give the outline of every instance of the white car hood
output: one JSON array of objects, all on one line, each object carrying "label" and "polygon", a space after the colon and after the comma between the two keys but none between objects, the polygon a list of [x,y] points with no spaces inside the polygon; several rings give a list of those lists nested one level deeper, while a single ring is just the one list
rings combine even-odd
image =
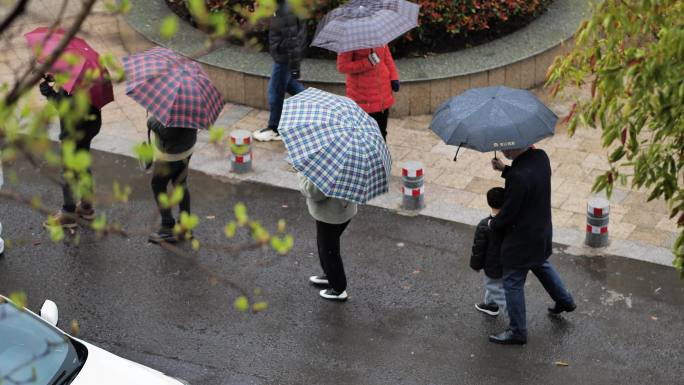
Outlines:
[{"label": "white car hood", "polygon": [[77,340],[86,346],[88,350],[88,355],[85,364],[79,373],[73,381],[71,385],[182,385],[176,380],[167,376],[160,372],[117,356],[93,345],[83,341]]}]

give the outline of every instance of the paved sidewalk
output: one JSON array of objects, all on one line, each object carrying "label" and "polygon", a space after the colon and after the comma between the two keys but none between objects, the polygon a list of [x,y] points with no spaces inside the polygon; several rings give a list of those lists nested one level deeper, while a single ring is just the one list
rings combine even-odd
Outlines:
[{"label": "paved sidewalk", "polygon": [[[456,149],[445,145],[427,129],[431,116],[419,116],[402,119],[390,119],[388,141],[394,163],[391,193],[375,200],[370,204],[395,210],[401,200],[399,175],[401,162],[409,160],[421,160],[426,166],[426,207],[422,214],[473,225],[488,212],[484,194],[490,187],[502,185],[503,181],[491,168],[489,161],[492,155],[461,149],[457,163],[452,160]],[[559,126],[556,135],[538,144],[550,155],[554,173],[552,201],[555,230],[554,241],[571,246],[569,252],[592,253],[581,245],[584,237],[586,203],[595,177],[608,169],[607,152],[601,148],[600,131],[582,128],[572,137],[567,136],[565,127]],[[670,249],[676,237],[676,223],[668,218],[668,207],[663,201],[646,202],[647,192],[621,188],[615,190],[612,198],[610,231],[612,242],[608,248],[597,252],[613,254],[670,265],[673,258]],[[254,173],[239,176],[229,173],[228,148],[209,144],[206,132],[201,136],[191,167],[212,175],[245,179],[290,188],[296,188],[296,180],[285,160],[285,150],[281,143],[258,143],[255,147]],[[132,146],[146,137],[146,112],[125,94],[123,85],[115,85],[115,101],[103,109],[103,129],[94,142],[94,148],[116,153],[132,155]],[[118,21],[111,17],[96,15],[88,19],[83,36],[98,52],[110,52],[119,58],[126,54],[118,35]],[[230,130],[237,129],[257,130],[266,126],[268,112],[230,104],[225,109],[218,124]],[[0,79],[10,79],[29,54],[20,35],[11,39],[12,49],[0,53]],[[54,8],[55,0],[40,0],[20,28],[23,33],[45,23]],[[536,92],[560,117],[566,114],[572,102],[560,97],[552,98],[539,88]],[[37,92],[34,103],[42,103]]]}]

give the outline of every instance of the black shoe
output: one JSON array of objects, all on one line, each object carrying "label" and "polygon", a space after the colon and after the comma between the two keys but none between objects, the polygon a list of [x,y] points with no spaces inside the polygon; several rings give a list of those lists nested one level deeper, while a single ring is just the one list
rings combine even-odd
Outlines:
[{"label": "black shoe", "polygon": [[511,330],[507,330],[497,335],[489,335],[489,341],[497,344],[508,345],[523,345],[527,343],[526,337],[514,334]]},{"label": "black shoe", "polygon": [[156,232],[149,235],[148,240],[149,242],[157,244],[164,243],[174,243],[178,242],[178,238],[173,234],[173,229],[169,228],[162,227]]},{"label": "black shoe", "polygon": [[476,304],[475,306],[478,311],[482,312],[491,316],[498,316],[499,312],[499,308],[497,304],[493,304],[479,303],[481,304]]},{"label": "black shoe", "polygon": [[575,310],[577,306],[573,303],[567,304],[561,304],[557,303],[552,307],[548,308],[548,311],[550,315],[557,316],[561,314],[563,312],[571,312]]},{"label": "black shoe", "polygon": [[330,289],[321,290],[319,294],[322,297],[329,300],[342,301],[346,301],[348,297],[346,290],[341,292],[341,293],[334,290],[334,289],[330,288]]}]

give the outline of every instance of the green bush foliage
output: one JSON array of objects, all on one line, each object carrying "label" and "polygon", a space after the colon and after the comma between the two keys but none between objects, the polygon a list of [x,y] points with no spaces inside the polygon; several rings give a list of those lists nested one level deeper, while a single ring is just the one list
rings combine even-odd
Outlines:
[{"label": "green bush foliage", "polygon": [[[545,11],[551,0],[410,0],[421,5],[418,27],[392,43],[392,48],[396,56],[418,56],[434,53],[452,51],[486,42],[513,31],[525,25]],[[204,0],[210,12],[225,12],[229,18],[244,28],[245,34],[262,46],[266,47],[268,37],[264,23],[254,26],[249,25],[245,16],[254,9],[259,3],[251,0]],[[309,39],[313,38],[317,23],[329,11],[345,3],[345,0],[291,0],[300,2],[310,13],[310,18],[307,22],[309,27]],[[175,12],[187,20],[192,20],[185,6],[187,0],[165,0]],[[313,49],[310,53],[314,56],[326,56],[322,50]]]}]

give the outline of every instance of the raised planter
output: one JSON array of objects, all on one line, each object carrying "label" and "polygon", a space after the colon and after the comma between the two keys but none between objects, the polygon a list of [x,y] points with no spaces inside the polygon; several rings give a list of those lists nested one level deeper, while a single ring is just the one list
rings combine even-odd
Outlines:
[{"label": "raised planter", "polygon": [[[589,9],[588,0],[555,0],[549,7],[548,11],[525,27],[499,39],[473,48],[421,58],[400,59],[396,61],[402,83],[402,90],[394,96],[396,101],[391,113],[393,117],[432,113],[443,101],[469,88],[500,85],[522,88],[529,88],[544,82],[547,69],[556,57],[572,47],[572,36]],[[267,86],[272,62],[269,54],[228,45],[198,58],[227,101],[267,110]],[[132,0],[132,11],[120,21],[120,34],[125,47],[129,52],[137,52],[155,45],[165,46],[185,55],[190,55],[201,50],[205,37],[203,33],[184,22],[180,23],[178,32],[173,39],[163,40],[159,34],[159,25],[164,18],[171,13],[163,0]],[[304,84],[344,95],[344,77],[337,72],[335,62],[330,60],[308,59],[302,63],[302,80]]]}]

